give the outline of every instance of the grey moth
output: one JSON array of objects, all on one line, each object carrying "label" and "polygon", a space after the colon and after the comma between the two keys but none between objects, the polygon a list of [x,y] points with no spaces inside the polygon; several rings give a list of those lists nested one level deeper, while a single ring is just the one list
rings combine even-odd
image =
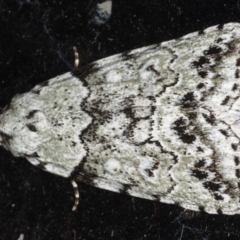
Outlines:
[{"label": "grey moth", "polygon": [[63,74],[36,86],[28,92],[14,97],[11,102],[0,115],[0,144],[15,156],[25,158],[34,165],[54,174],[73,179],[104,189],[137,197],[178,205],[191,210],[203,210],[209,213],[235,214],[240,212],[240,50],[240,23],[230,23],[229,24],[214,26],[201,31],[192,33],[177,39],[133,50],[96,61],[76,72]]}]

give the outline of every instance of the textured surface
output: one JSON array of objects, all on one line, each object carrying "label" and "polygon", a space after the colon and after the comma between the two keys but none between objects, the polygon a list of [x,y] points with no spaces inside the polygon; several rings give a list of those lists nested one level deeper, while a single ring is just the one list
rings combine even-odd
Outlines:
[{"label": "textured surface", "polygon": [[98,61],[89,66],[79,74],[80,80],[68,73],[37,86],[30,92],[23,95],[16,96],[0,118],[1,143],[15,155],[25,157],[31,162],[53,173],[66,177],[72,175],[83,181],[95,186],[109,190],[169,203],[175,203],[192,210],[203,209],[210,213],[222,212],[226,214],[233,214],[239,212],[239,137],[238,122],[239,66],[240,25],[231,23],[223,26],[215,26],[199,32],[193,33],[179,39],[135,50]]}]

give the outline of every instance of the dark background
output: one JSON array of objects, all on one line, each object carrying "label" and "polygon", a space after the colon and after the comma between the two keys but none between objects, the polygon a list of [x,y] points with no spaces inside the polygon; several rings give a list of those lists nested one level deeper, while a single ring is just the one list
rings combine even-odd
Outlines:
[{"label": "dark background", "polygon": [[[36,0],[0,0],[0,107],[4,107],[14,95],[30,90],[36,84],[71,70],[73,66],[74,57],[71,46],[77,46],[82,63],[86,64],[110,55],[128,50],[179,37],[188,33],[219,24],[231,22],[240,22],[240,3],[235,0],[113,0],[112,16],[108,22],[100,26],[93,23],[94,8],[99,1],[95,0],[48,0],[44,1]],[[17,239],[21,240],[56,239],[152,239],[170,240],[181,239],[240,239],[240,216],[212,215],[184,210],[179,207],[109,192],[79,183],[79,187],[81,194],[81,201],[77,212],[71,213],[74,197],[72,187],[68,180],[43,171],[33,166],[24,159],[16,158],[0,147],[0,240]]]}]

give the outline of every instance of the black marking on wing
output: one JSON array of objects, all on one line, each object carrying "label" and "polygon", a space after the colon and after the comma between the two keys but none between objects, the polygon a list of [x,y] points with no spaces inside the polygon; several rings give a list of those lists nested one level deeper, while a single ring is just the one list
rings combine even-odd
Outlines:
[{"label": "black marking on wing", "polygon": [[26,124],[26,126],[29,130],[33,132],[37,132],[37,128],[32,124]]},{"label": "black marking on wing", "polygon": [[209,181],[208,182],[204,182],[203,185],[203,186],[209,190],[211,190],[213,192],[218,192],[220,190],[221,186],[221,184],[216,183]]},{"label": "black marking on wing", "polygon": [[204,55],[213,55],[222,53],[222,48],[221,48],[217,46],[213,46],[209,47],[209,49],[204,51],[204,53],[203,51]]},{"label": "black marking on wing", "polygon": [[206,179],[208,177],[208,173],[204,171],[200,171],[200,170],[195,169],[193,170],[192,171],[192,176],[193,176],[198,179],[201,180]]},{"label": "black marking on wing", "polygon": [[172,129],[175,130],[177,134],[184,144],[185,143],[190,144],[194,142],[196,139],[197,138],[193,135],[189,134],[186,132],[188,128],[186,122],[186,120],[182,117],[180,117],[180,118],[176,120],[173,124],[173,125]]},{"label": "black marking on wing", "polygon": [[37,114],[38,110],[33,110],[31,111],[30,111],[28,115],[25,117],[28,119],[33,118],[36,112]]}]

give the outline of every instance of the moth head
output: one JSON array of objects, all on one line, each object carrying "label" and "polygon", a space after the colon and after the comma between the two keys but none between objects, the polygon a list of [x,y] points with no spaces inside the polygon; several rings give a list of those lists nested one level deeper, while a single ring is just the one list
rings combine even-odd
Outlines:
[{"label": "moth head", "polygon": [[24,157],[34,165],[52,173],[65,177],[69,177],[74,168],[81,162],[86,155],[86,150],[80,136],[82,132],[91,122],[91,117],[85,112],[80,110],[80,103],[82,98],[86,97],[87,92],[80,82],[71,78],[67,81],[57,82],[45,88],[38,88],[39,91],[33,91],[20,95],[15,96],[9,104],[0,115],[0,145],[12,152],[15,157]]},{"label": "moth head", "polygon": [[48,126],[48,122],[44,114],[41,110],[42,102],[41,100],[31,93],[26,94],[18,95],[13,98],[11,102],[2,112],[0,116],[0,143],[3,147],[12,152],[13,155],[17,157],[25,157],[34,153],[41,142],[41,138],[40,140],[39,137],[38,131],[45,131]]}]

